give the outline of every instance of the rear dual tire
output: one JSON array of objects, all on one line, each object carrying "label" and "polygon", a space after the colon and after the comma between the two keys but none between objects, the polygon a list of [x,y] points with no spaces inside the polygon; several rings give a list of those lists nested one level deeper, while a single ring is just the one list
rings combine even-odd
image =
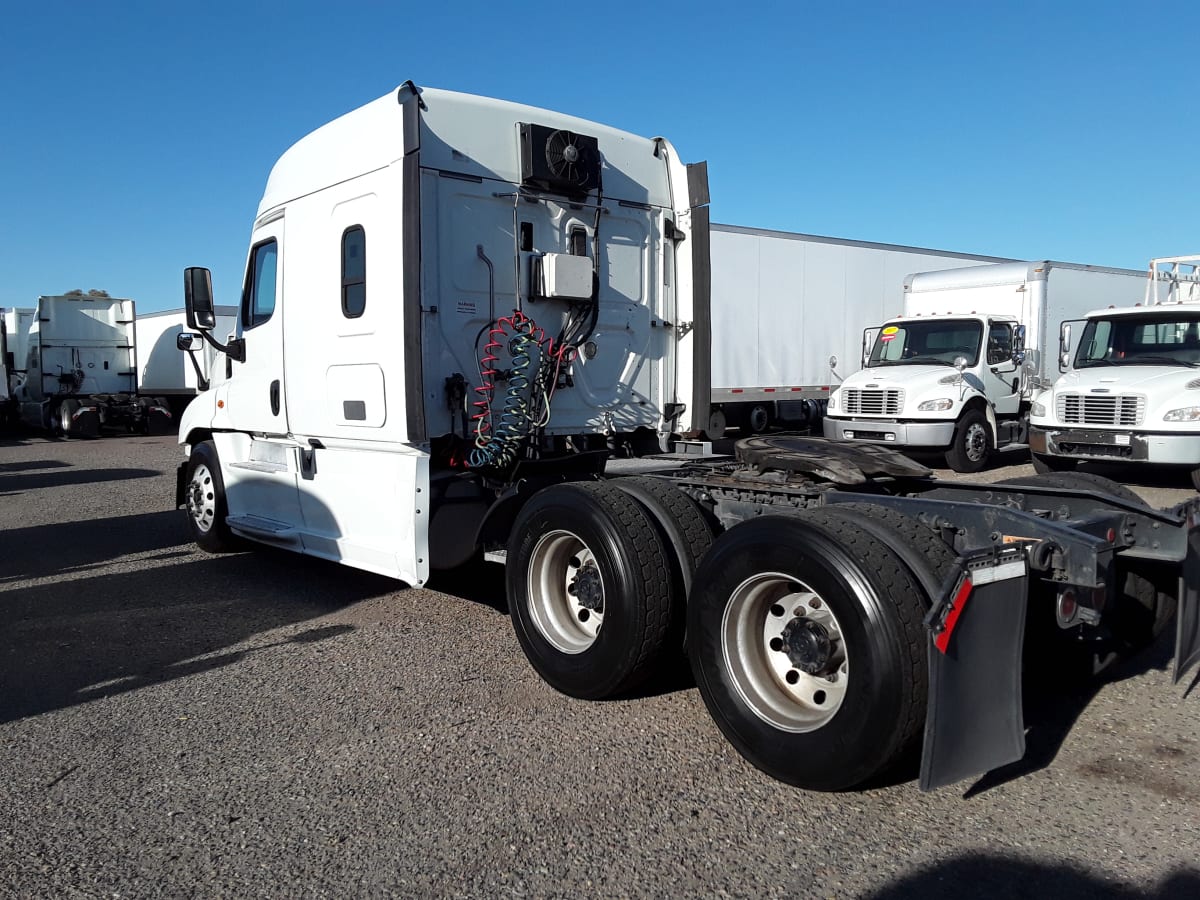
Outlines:
[{"label": "rear dual tire", "polygon": [[[924,614],[930,602],[918,580],[889,544],[902,541],[914,546],[927,537],[942,547],[928,561],[942,575],[955,556],[936,536],[902,516],[869,508],[857,510],[814,510],[795,516],[766,516],[739,524],[718,538],[698,570],[688,609],[689,652],[696,681],[711,715],[724,735],[746,759],[774,778],[810,790],[843,790],[884,775],[920,747],[928,690]],[[886,543],[864,527],[863,517],[890,534]]]}]

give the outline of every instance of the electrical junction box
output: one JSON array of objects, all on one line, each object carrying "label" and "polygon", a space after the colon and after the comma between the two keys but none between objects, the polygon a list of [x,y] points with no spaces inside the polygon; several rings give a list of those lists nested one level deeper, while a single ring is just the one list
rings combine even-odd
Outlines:
[{"label": "electrical junction box", "polygon": [[590,257],[566,254],[546,253],[540,259],[541,280],[539,294],[544,299],[590,300],[593,292],[593,265]]}]

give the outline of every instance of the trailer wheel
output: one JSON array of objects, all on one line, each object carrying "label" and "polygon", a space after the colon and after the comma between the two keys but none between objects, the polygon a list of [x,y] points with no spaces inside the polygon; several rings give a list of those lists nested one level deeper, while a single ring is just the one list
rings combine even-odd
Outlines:
[{"label": "trailer wheel", "polygon": [[1198,491],[1200,491],[1200,468],[1191,469],[1190,476],[1194,488]]},{"label": "trailer wheel", "polygon": [[890,548],[855,525],[852,514],[821,513],[792,516],[765,516],[739,524],[719,537],[699,568],[688,608],[689,650],[698,687],[717,725],[743,757],[775,778],[809,790],[840,790],[856,786],[895,765],[920,736],[927,695],[923,617],[927,599],[911,573]]},{"label": "trailer wheel", "polygon": [[188,464],[185,497],[189,527],[195,543],[204,550],[213,553],[233,552],[242,548],[242,541],[231,532],[226,523],[228,512],[222,477],[215,445],[210,440],[195,445],[192,449]]},{"label": "trailer wheel", "polygon": [[747,411],[745,418],[746,426],[750,433],[755,434],[759,434],[765,432],[771,424],[771,415],[769,410],[765,404],[756,404]]},{"label": "trailer wheel", "polygon": [[[1162,567],[1140,561],[1128,562],[1118,558],[1118,577],[1125,576],[1110,624],[1112,635],[1107,640],[1089,642],[1073,641],[1065,662],[1080,675],[1100,674],[1117,662],[1149,646],[1165,629],[1176,612],[1178,598],[1171,591],[1176,576]],[[1097,491],[1148,509],[1148,504],[1135,492],[1127,486],[1095,474],[1078,472],[1061,472],[1007,479],[998,483],[1031,486],[1043,485],[1060,488]],[[1063,638],[1066,634],[1055,624],[1052,602],[1045,598],[1030,610],[1030,622],[1041,622],[1042,631]]]},{"label": "trailer wheel", "polygon": [[728,424],[725,412],[719,406],[715,406],[710,409],[708,421],[704,429],[705,436],[710,440],[718,440],[724,437]]},{"label": "trailer wheel", "polygon": [[1058,472],[1068,472],[1076,468],[1077,460],[1069,458],[1039,454],[1031,452],[1031,462],[1036,473],[1043,474]]},{"label": "trailer wheel", "polygon": [[982,470],[988,463],[991,453],[991,434],[985,415],[977,409],[968,409],[958,422],[950,449],[945,454],[947,465],[957,473],[973,473]]},{"label": "trailer wheel", "polygon": [[552,686],[565,694],[586,699],[601,699],[627,692],[653,672],[666,642],[674,605],[684,600],[673,591],[667,551],[650,513],[628,494],[604,482],[554,485],[535,493],[517,517],[509,544],[506,577],[510,612],[518,639],[533,668]]}]

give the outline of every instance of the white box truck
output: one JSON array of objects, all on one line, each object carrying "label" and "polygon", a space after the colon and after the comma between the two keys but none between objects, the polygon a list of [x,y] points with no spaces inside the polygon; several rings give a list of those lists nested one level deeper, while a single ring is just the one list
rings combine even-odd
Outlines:
[{"label": "white box truck", "polygon": [[1200,346],[1200,255],[1151,260],[1145,298],[1135,305],[1094,310],[1082,321],[1062,322],[1059,335],[1059,366],[1064,373],[1053,386],[1035,396],[1031,413],[1030,444],[1035,467],[1040,471],[1067,471],[1084,461],[1187,467],[1196,488],[1200,490]]},{"label": "white box truck", "polygon": [[711,226],[712,287],[712,347],[710,420],[703,429],[711,437],[720,437],[727,425],[739,427],[742,434],[763,432],[775,420],[794,426],[817,426],[832,389],[861,366],[862,325],[879,322],[903,309],[904,281],[910,273],[1008,261],[1001,258],[717,224]]},{"label": "white box truck", "polygon": [[685,648],[702,695],[721,731],[755,766],[794,785],[829,790],[857,785],[922,750],[921,786],[933,788],[1021,757],[1021,661],[1027,612],[1051,644],[1038,658],[1066,665],[1129,653],[1153,640],[1179,604],[1179,670],[1200,658],[1200,508],[1156,512],[1102,478],[998,485],[944,484],[891,448],[792,436],[746,438],[734,459],[699,461],[653,476],[606,473],[610,456],[652,448],[708,419],[709,249],[706,169],[682,164],[671,144],[541,109],[407,84],[300,139],[274,166],[253,225],[236,338],[218,341],[210,271],[184,271],[189,325],[228,354],[233,375],[191,401],[182,418],[176,499],[199,546],[216,553],[259,542],[425,584],[431,572],[485,555],[504,564],[507,600],[518,642],[538,674],[569,696],[596,699],[631,691]]},{"label": "white box truck", "polygon": [[1043,351],[1058,322],[1103,304],[1124,304],[1143,295],[1146,279],[1145,272],[1048,261],[1006,263],[912,275],[904,284],[904,314],[868,331],[864,339],[864,369],[845,380],[830,400],[824,427],[825,437],[900,447],[910,451],[944,451],[947,464],[958,473],[983,470],[995,449],[1027,442],[1029,409],[1033,392],[1054,380],[1054,356]]},{"label": "white box truck", "polygon": [[117,427],[144,433],[171,417],[163,400],[139,396],[134,331],[134,300],[103,296],[57,295],[40,297],[26,336],[24,378],[14,394],[22,421],[30,427],[47,429],[61,436],[97,436],[104,427]]},{"label": "white box truck", "polygon": [[[144,394],[165,398],[174,416],[178,418],[186,404],[207,385],[223,376],[226,358],[210,345],[205,344],[193,355],[180,349],[179,336],[188,332],[185,312],[182,308],[138,314],[135,321],[135,334],[139,367],[139,389]],[[235,333],[237,308],[233,306],[217,306],[215,310],[216,320],[215,333],[226,339]]]}]

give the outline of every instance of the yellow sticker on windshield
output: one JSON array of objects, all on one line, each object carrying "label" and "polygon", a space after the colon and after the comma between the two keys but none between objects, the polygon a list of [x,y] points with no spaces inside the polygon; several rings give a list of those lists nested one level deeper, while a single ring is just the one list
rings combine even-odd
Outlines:
[{"label": "yellow sticker on windshield", "polygon": [[899,330],[897,326],[889,326],[881,330],[880,341],[887,342],[894,340]]}]

